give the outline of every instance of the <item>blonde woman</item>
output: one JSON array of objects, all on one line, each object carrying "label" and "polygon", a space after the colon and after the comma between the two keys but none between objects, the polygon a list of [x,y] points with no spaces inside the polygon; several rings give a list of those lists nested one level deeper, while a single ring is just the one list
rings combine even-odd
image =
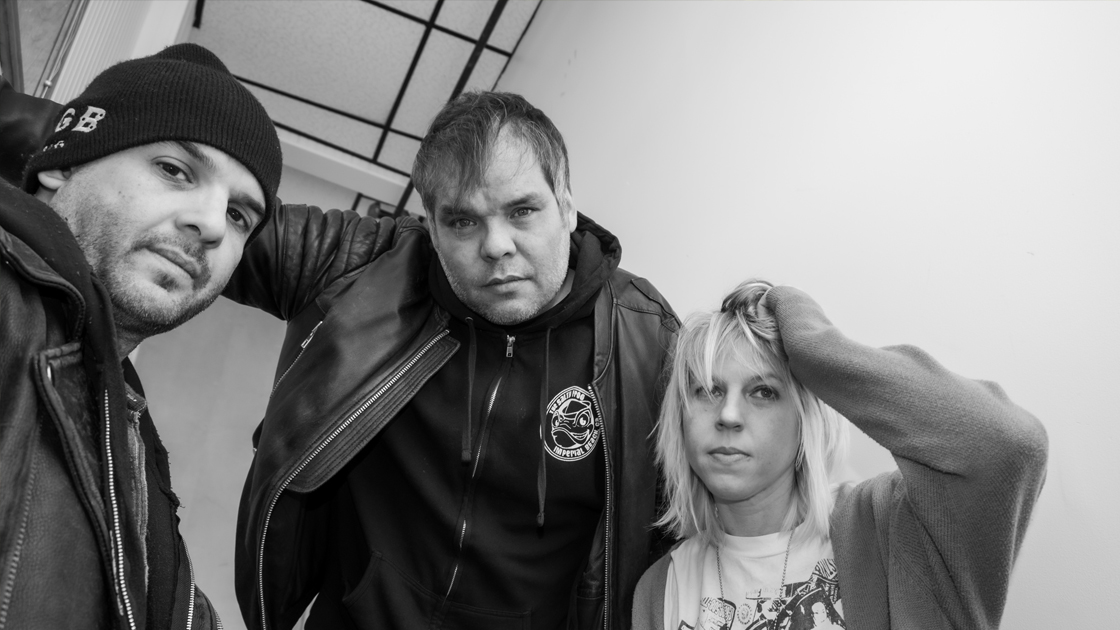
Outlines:
[{"label": "blonde woman", "polygon": [[[811,298],[795,289],[752,280],[732,291],[718,312],[692,317],[681,330],[657,433],[657,452],[667,492],[667,511],[657,523],[685,540],[646,572],[635,593],[634,627],[643,630],[736,630],[838,628],[869,630],[939,628],[997,628],[1002,614],[1011,570],[1045,474],[1047,437],[1039,421],[1007,399],[997,384],[964,379],[947,371],[922,350],[909,346],[875,349],[846,339]],[[899,469],[854,485],[830,486],[829,475],[844,453],[849,422],[891,451]]]}]

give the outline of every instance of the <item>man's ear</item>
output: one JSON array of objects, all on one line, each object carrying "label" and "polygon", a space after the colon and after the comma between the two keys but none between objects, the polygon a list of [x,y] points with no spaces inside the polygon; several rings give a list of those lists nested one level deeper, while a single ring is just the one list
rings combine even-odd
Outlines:
[{"label": "man's ear", "polygon": [[35,196],[45,202],[49,202],[60,188],[68,182],[72,175],[72,169],[52,169],[38,172],[36,175],[40,185],[39,189],[36,191]]}]

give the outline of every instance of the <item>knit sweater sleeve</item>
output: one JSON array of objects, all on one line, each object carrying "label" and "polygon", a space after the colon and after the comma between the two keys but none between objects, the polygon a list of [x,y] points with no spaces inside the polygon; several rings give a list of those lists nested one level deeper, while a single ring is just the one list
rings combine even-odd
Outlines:
[{"label": "knit sweater sleeve", "polygon": [[664,630],[665,593],[668,570],[672,560],[671,553],[667,553],[647,569],[640,579],[636,587],[633,601],[632,622],[632,630]]},{"label": "knit sweater sleeve", "polygon": [[868,525],[887,523],[889,531],[875,533],[886,542],[888,570],[903,572],[920,591],[928,593],[941,613],[962,627],[996,627],[1001,616],[1012,566],[1045,475],[1047,436],[1039,420],[1010,401],[995,383],[970,380],[951,373],[923,351],[911,346],[872,348],[846,338],[807,294],[786,286],[771,290],[766,300],[777,321],[792,372],[810,390],[893,454],[902,480],[894,485],[889,516],[868,521]]}]

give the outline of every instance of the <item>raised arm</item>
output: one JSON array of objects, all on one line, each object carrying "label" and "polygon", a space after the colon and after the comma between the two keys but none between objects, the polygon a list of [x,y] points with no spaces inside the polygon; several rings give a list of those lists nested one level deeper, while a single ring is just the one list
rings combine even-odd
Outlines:
[{"label": "raised arm", "polygon": [[803,384],[894,455],[902,479],[894,493],[896,511],[884,519],[892,528],[901,523],[908,531],[891,531],[892,563],[900,563],[920,580],[928,580],[938,593],[955,592],[961,610],[970,617],[999,620],[1005,600],[1009,574],[1046,473],[1047,436],[1039,420],[1010,401],[1000,387],[994,383],[970,380],[949,372],[925,352],[912,346],[873,348],[851,341],[830,323],[819,306],[803,292],[789,287],[776,287],[765,299],[776,317],[792,372]]},{"label": "raised arm", "polygon": [[[241,262],[224,292],[225,296],[238,302],[264,310],[284,320],[290,320],[325,290],[332,282],[372,261],[391,248],[399,230],[407,228],[388,218],[376,219],[350,211],[334,210],[325,211],[313,206],[284,204],[245,251]],[[418,229],[418,223],[406,220]]]}]

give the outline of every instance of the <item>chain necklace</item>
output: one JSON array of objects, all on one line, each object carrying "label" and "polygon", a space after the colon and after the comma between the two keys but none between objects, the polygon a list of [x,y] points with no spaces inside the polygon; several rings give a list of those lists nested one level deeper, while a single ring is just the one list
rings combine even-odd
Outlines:
[{"label": "chain necklace", "polygon": [[[791,530],[784,557],[782,575],[777,597],[771,600],[771,609],[776,612],[784,608],[786,602],[783,596],[785,587],[786,573],[788,566],[788,561],[792,544],[793,531]],[[720,593],[720,599],[725,601],[722,577],[722,565],[719,545],[716,545],[717,574],[719,579]],[[748,591],[746,595],[746,601],[744,605],[752,599],[758,600],[762,599],[761,594],[761,589],[759,589],[757,597],[751,598]],[[745,624],[749,624],[749,618]]]}]

